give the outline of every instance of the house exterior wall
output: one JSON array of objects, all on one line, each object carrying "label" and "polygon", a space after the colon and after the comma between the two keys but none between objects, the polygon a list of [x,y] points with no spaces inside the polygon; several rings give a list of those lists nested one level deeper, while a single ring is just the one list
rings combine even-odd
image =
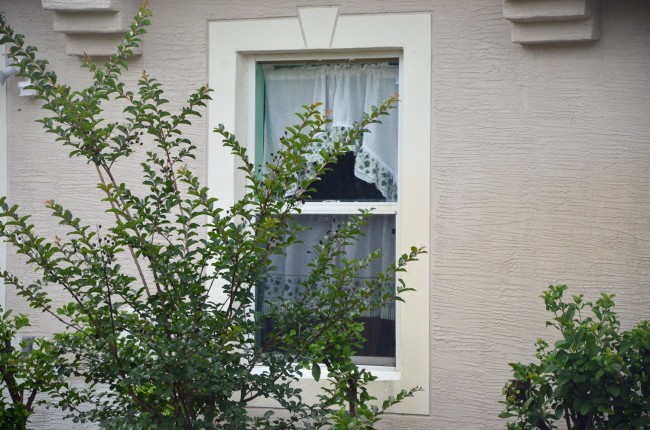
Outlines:
[{"label": "house exterior wall", "polygon": [[[0,88],[0,195],[7,195],[7,128],[6,117],[6,89],[4,86]],[[6,295],[5,293],[6,289],[3,281],[0,281],[0,305],[4,310],[6,307]],[[6,244],[0,242],[0,267],[6,267]],[[4,68],[6,65],[5,56],[4,52],[0,51],[0,68]]]},{"label": "house exterior wall", "polygon": [[[508,362],[532,359],[535,338],[547,335],[541,293],[549,283],[568,283],[572,291],[594,299],[600,291],[617,294],[617,308],[625,327],[650,316],[650,44],[650,4],[644,0],[604,1],[600,15],[602,32],[600,41],[584,44],[549,44],[522,46],[512,42],[510,22],[504,19],[502,0],[272,0],[190,0],[186,1],[158,0],[153,3],[153,24],[145,37],[142,55],[132,62],[126,80],[135,83],[142,68],[162,82],[170,100],[185,101],[193,89],[208,81],[207,21],[216,20],[297,16],[297,7],[337,6],[340,14],[431,12],[432,52],[431,182],[420,189],[431,197],[430,285],[414,286],[430,290],[430,331],[430,381],[430,416],[394,416],[385,421],[386,428],[423,429],[484,429],[500,427],[501,389],[509,375]],[[8,187],[11,200],[32,216],[41,233],[54,235],[58,226],[43,207],[46,200],[56,199],[89,223],[102,223],[94,170],[79,160],[70,159],[34,121],[40,115],[37,100],[18,97],[15,77],[7,86]],[[53,13],[42,9],[41,0],[0,1],[0,10],[6,13],[9,22],[46,56],[62,82],[75,86],[90,79],[78,57],[66,55],[64,35],[53,32]],[[20,312],[30,313],[34,325],[27,334],[40,335],[52,333],[56,326],[42,314],[33,312],[8,288],[7,306]],[[206,179],[207,121],[199,119],[188,132],[200,149],[193,169]],[[59,420],[61,414],[43,410],[34,417],[33,428],[68,429],[73,424]],[[7,257],[8,270],[27,279],[34,273],[9,249]],[[125,180],[138,181],[137,159],[122,168]]]}]

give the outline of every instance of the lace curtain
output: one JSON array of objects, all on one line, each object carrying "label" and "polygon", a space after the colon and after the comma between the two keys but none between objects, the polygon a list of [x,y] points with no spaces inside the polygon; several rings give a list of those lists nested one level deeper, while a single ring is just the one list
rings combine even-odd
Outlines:
[{"label": "lace curtain", "polygon": [[[306,288],[304,283],[309,273],[308,263],[314,258],[311,247],[326,235],[328,230],[336,229],[338,225],[346,222],[350,215],[296,215],[296,219],[300,224],[305,225],[309,229],[300,233],[301,243],[294,244],[287,250],[286,255],[277,255],[272,258],[272,263],[275,269],[272,273],[268,275],[258,291],[262,311],[268,310],[270,306],[299,298]],[[381,249],[383,254],[382,258],[373,262],[354,279],[349,286],[351,294],[365,281],[374,278],[377,272],[384,270],[395,261],[395,215],[374,215],[368,220],[368,224],[363,228],[364,236],[360,238],[358,242],[348,245],[344,250],[347,259],[357,259],[364,258],[371,252]],[[361,317],[378,318],[385,320],[395,320],[395,313],[394,302],[384,304],[381,308],[362,314]],[[391,281],[385,283],[377,293],[375,299],[379,301],[382,294],[394,292],[395,282]]]},{"label": "lace curtain", "polygon": [[[263,69],[265,88],[264,149],[264,160],[268,161],[278,149],[286,127],[297,122],[295,114],[302,106],[317,102],[323,102],[322,110],[331,112],[332,121],[321,138],[324,142],[310,151],[313,161],[320,161],[319,151],[328,147],[356,122],[362,120],[362,114],[398,92],[398,66],[386,64],[339,64],[335,65],[316,65],[294,66],[264,65]],[[354,170],[356,177],[370,184],[374,184],[387,201],[396,201],[397,197],[398,121],[397,111],[393,110],[389,116],[382,117],[382,124],[373,124],[368,127],[371,133],[366,133],[354,150],[356,156]]]}]

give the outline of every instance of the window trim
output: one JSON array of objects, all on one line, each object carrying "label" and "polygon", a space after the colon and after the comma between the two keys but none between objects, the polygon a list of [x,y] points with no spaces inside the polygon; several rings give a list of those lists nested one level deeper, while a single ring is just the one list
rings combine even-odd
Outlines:
[{"label": "window trim", "polygon": [[[363,56],[379,57],[398,52],[400,64],[400,164],[398,181],[402,190],[415,190],[399,196],[397,254],[403,254],[411,245],[430,247],[430,192],[418,193],[418,189],[430,190],[431,102],[431,15],[427,13],[360,15],[339,15],[336,7],[298,8],[298,17],[249,20],[209,21],[209,52],[208,65],[209,85],[214,90],[213,99],[208,106],[208,126],[210,131],[220,123],[237,135],[241,144],[245,146],[255,131],[249,111],[252,91],[250,71],[251,57],[283,55],[297,61],[302,56],[328,58],[359,58]],[[372,384],[371,389],[379,398],[396,394],[402,389],[420,386],[425,390],[390,410],[395,413],[428,415],[430,410],[430,284],[430,262],[426,255],[411,265],[403,277],[407,285],[417,289],[405,295],[406,304],[398,303],[396,368],[385,368],[390,374]],[[221,205],[228,207],[244,193],[244,179],[238,171],[234,156],[220,144],[218,136],[209,132],[207,182],[212,196],[218,198]],[[304,380],[300,382],[306,396],[317,394],[319,384],[314,381]],[[258,406],[274,406],[263,402]]]}]

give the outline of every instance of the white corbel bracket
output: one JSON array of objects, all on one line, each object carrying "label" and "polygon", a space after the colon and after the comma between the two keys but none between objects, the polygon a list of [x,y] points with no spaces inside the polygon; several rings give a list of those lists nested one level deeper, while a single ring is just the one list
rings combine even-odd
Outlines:
[{"label": "white corbel bracket", "polygon": [[547,44],[592,42],[600,39],[600,0],[504,0],[503,7],[505,18],[511,22],[511,37],[513,42],[523,44]]},{"label": "white corbel bracket", "polygon": [[[54,31],[64,33],[66,37],[66,54],[80,56],[86,55],[93,56],[110,56],[115,52],[115,48],[129,28],[131,22],[137,11],[140,4],[140,0],[42,0],[43,8],[54,11]],[[139,48],[133,51],[135,55],[139,55],[143,52]]]}]

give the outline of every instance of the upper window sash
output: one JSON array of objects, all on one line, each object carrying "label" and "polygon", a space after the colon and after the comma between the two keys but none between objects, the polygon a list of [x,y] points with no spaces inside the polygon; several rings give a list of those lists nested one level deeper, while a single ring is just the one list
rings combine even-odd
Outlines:
[{"label": "upper window sash", "polygon": [[[312,144],[306,156],[309,161],[317,163],[322,161],[321,152],[330,149],[333,141],[344,139],[348,129],[362,121],[364,115],[399,91],[399,58],[385,59],[366,58],[362,61],[309,61],[255,62],[254,112],[255,124],[254,136],[255,148],[250,148],[249,153],[254,154],[256,167],[261,170],[281,148],[281,136],[286,133],[286,127],[298,123],[295,113],[301,111],[303,106],[317,102],[322,103],[320,110],[328,112],[330,121],[325,127],[325,131],[318,136],[320,140]],[[338,162],[313,185],[312,201],[349,202],[396,202],[398,194],[398,154],[399,150],[398,127],[399,112],[397,103],[387,116],[379,118],[383,124],[369,124],[368,131],[351,148],[351,152],[339,158]]]}]

